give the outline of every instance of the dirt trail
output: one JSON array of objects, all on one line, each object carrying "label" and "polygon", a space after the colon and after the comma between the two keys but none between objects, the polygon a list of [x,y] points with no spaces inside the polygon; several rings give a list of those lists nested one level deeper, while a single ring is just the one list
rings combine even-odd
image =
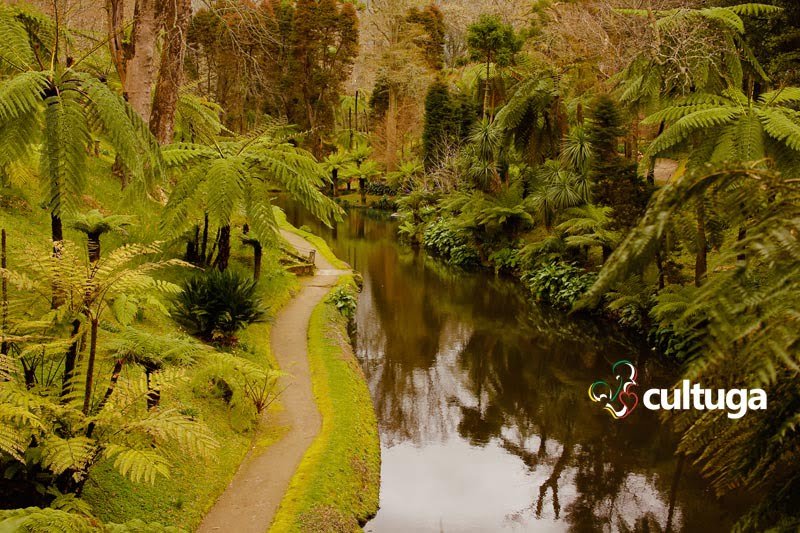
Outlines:
[{"label": "dirt trail", "polygon": [[[268,424],[289,427],[287,434],[264,450],[252,450],[244,460],[231,483],[206,516],[198,529],[202,533],[215,532],[266,533],[292,477],[306,450],[321,429],[321,417],[314,399],[307,355],[307,332],[312,311],[345,271],[337,270],[317,251],[315,259],[317,270],[315,276],[302,280],[300,291],[279,314],[272,328],[271,341],[273,353],[282,371],[287,373],[284,385],[288,385],[280,400],[284,409],[276,414],[269,414]],[[281,235],[304,255],[314,247],[304,238],[283,230]]]}]

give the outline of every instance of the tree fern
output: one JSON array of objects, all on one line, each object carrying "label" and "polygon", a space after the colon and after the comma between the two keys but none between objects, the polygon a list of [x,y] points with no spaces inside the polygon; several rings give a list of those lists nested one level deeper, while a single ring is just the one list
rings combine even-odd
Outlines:
[{"label": "tree fern", "polygon": [[[72,213],[86,183],[87,147],[94,133],[109,140],[126,171],[134,178],[132,183],[150,185],[161,171],[156,145],[147,128],[120,96],[114,93],[97,77],[81,70],[81,62],[61,64],[53,53],[56,43],[51,23],[41,15],[18,8],[3,7],[0,11],[0,34],[9,39],[8,46],[0,57],[0,63],[11,65],[10,76],[0,82],[0,135],[11,147],[0,161],[7,163],[20,159],[30,147],[40,145],[40,174],[46,182],[47,202],[52,218],[52,236],[55,241],[62,238],[61,219],[63,215]],[[53,54],[47,62],[37,60],[37,54],[49,52]],[[63,31],[61,37],[69,39]]]},{"label": "tree fern", "polygon": [[[164,160],[168,166],[182,171],[184,178],[179,181],[169,200],[162,219],[162,227],[166,235],[174,238],[184,232],[194,220],[190,213],[195,210],[208,212],[212,223],[228,229],[240,212],[245,216],[253,237],[261,242],[268,242],[274,239],[276,227],[274,223],[268,189],[274,187],[284,190],[323,222],[329,224],[340,215],[340,209],[319,191],[325,181],[322,169],[310,153],[296,147],[290,141],[286,124],[275,123],[252,135],[239,139],[217,140],[213,147],[188,143],[175,144],[164,148]],[[230,242],[221,244],[229,248]]]}]

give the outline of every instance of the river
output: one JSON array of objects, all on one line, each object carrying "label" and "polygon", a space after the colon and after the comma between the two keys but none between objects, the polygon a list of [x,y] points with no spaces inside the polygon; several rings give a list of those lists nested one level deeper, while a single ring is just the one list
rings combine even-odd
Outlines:
[{"label": "river", "polygon": [[606,323],[574,317],[529,301],[517,283],[486,273],[467,273],[450,268],[421,252],[397,243],[395,221],[355,209],[333,230],[323,227],[296,206],[287,209],[288,220],[297,226],[306,225],[327,239],[335,253],[364,275],[357,316],[356,352],[367,379],[379,422],[382,452],[380,511],[364,528],[367,532],[621,531],[720,531],[729,529],[734,511],[718,502],[691,468],[679,465],[674,456],[676,441],[655,413],[640,407],[628,418],[616,421],[588,398],[587,389],[595,380],[611,378],[611,364],[623,358],[635,363],[641,388],[667,386],[676,372],[638,342]]}]

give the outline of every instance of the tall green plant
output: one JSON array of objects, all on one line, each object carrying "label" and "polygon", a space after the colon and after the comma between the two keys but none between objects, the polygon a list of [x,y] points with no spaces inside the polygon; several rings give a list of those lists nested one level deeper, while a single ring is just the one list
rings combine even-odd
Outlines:
[{"label": "tall green plant", "polygon": [[340,209],[319,191],[324,182],[321,167],[310,153],[296,146],[292,129],[281,123],[275,122],[245,137],[220,139],[211,145],[192,143],[179,143],[163,148],[164,159],[167,166],[180,174],[180,178],[168,201],[162,220],[162,226],[167,235],[176,236],[188,230],[196,216],[206,211],[211,222],[220,228],[218,242],[217,269],[227,269],[231,250],[231,229],[234,219],[239,213],[243,213],[253,237],[262,242],[270,241],[277,227],[273,214],[271,197],[275,188],[281,189],[309,210],[316,217],[328,225],[340,215]]},{"label": "tall green plant", "polygon": [[103,80],[84,68],[86,57],[77,59],[66,57],[62,50],[66,30],[49,18],[23,8],[2,6],[0,10],[0,33],[2,37],[0,93],[0,167],[29,157],[37,146],[40,158],[39,171],[47,196],[47,205],[51,219],[51,235],[54,242],[63,240],[63,216],[74,213],[87,182],[88,147],[94,134],[100,135],[112,145],[124,170],[140,185],[150,185],[159,170],[157,146],[147,127],[121,96],[110,89]]}]

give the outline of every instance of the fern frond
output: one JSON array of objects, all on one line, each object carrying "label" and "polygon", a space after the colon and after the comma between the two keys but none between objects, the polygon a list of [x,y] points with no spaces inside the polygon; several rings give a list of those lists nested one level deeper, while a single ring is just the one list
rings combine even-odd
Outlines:
[{"label": "fern frond", "polygon": [[165,457],[152,449],[136,449],[117,444],[111,444],[106,449],[104,454],[106,458],[113,459],[113,466],[121,475],[136,483],[145,483],[154,484],[159,477],[170,478],[169,462]]},{"label": "fern frond", "polygon": [[6,123],[34,110],[42,103],[45,90],[50,84],[47,72],[35,71],[25,72],[7,80],[0,82],[0,123]]}]

